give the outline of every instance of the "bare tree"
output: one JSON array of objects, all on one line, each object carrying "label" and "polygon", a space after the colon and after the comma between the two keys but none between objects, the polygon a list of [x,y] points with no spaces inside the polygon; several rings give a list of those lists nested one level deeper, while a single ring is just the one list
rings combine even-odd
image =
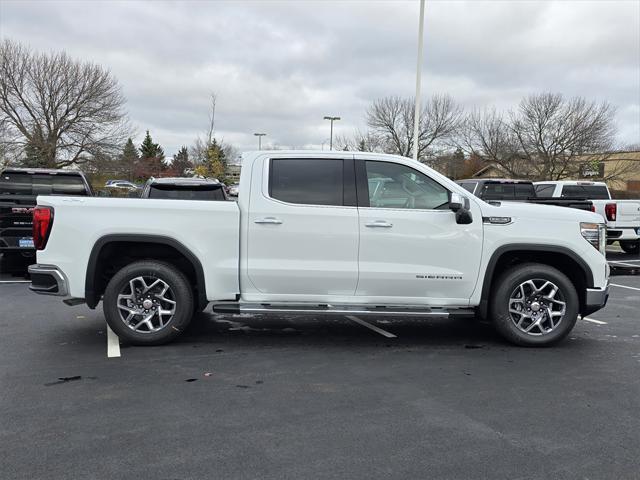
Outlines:
[{"label": "bare tree", "polygon": [[211,92],[210,97],[210,105],[209,120],[209,124],[207,132],[207,139],[209,144],[211,144],[213,140],[215,133],[215,114],[217,98],[217,94],[215,92]]},{"label": "bare tree", "polygon": [[526,159],[518,149],[517,140],[513,134],[510,124],[503,114],[493,109],[475,110],[468,115],[459,131],[457,139],[459,146],[470,154],[478,156],[491,163],[499,165],[509,176],[518,177],[527,176],[528,167]]},{"label": "bare tree", "polygon": [[384,153],[384,146],[381,137],[375,133],[369,130],[363,132],[362,130],[356,129],[351,136],[345,135],[338,135],[334,140],[334,145],[337,150],[375,152]]},{"label": "bare tree", "polygon": [[[379,137],[384,149],[387,153],[394,153],[408,157],[412,156],[413,148],[413,132],[415,115],[413,98],[406,98],[391,96],[374,101],[368,110],[366,115],[367,123],[373,133]],[[449,95],[433,95],[423,106],[420,119],[418,158],[422,161],[433,155],[434,148],[437,144],[446,142],[456,131],[462,118],[462,110]]]},{"label": "bare tree", "polygon": [[[614,148],[616,132],[614,120],[616,110],[606,102],[599,103],[579,97],[565,99],[561,94],[541,93],[524,98],[517,109],[506,114],[499,113],[494,109],[472,112],[467,118],[461,131],[459,142],[468,152],[478,154],[488,161],[498,165],[513,176],[550,180],[581,176],[586,163],[595,166],[607,160]],[[617,170],[607,175],[608,180],[627,173]]]},{"label": "bare tree", "polygon": [[19,147],[41,166],[52,167],[62,167],[86,162],[92,157],[116,152],[128,136],[128,125],[124,109],[125,99],[115,77],[106,69],[93,63],[76,61],[63,52],[44,54],[35,52],[16,42],[6,39],[0,44],[0,122],[5,122],[9,129],[9,141]]}]

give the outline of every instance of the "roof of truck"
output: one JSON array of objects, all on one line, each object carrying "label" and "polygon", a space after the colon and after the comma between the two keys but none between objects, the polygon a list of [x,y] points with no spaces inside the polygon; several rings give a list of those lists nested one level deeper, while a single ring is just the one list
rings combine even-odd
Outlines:
[{"label": "roof of truck", "polygon": [[604,186],[608,185],[604,182],[599,181],[579,180],[564,180],[560,181],[542,181],[534,182],[534,184],[544,184],[565,185],[589,185]]},{"label": "roof of truck", "polygon": [[149,183],[156,184],[176,184],[189,185],[222,184],[217,179],[205,178],[183,177],[169,177],[155,178],[153,177],[149,179]]},{"label": "roof of truck", "polygon": [[468,179],[455,180],[459,183],[462,182],[467,182],[482,183],[480,182],[489,183],[498,183],[515,184],[519,184],[523,183],[528,184],[534,183],[531,180],[517,179],[489,178],[470,178]]},{"label": "roof of truck", "polygon": [[48,174],[55,175],[59,174],[66,175],[78,175],[82,176],[84,172],[77,170],[56,169],[36,168],[6,167],[8,168],[3,169],[1,173],[15,173]]}]

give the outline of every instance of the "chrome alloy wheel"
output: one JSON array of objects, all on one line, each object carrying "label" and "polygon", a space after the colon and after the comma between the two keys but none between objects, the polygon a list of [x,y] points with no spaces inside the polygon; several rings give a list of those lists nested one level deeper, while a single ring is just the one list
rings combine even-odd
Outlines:
[{"label": "chrome alloy wheel", "polygon": [[556,329],[564,317],[566,310],[565,298],[557,285],[549,281],[541,279],[532,279],[524,282],[517,286],[510,295],[509,304],[509,311],[512,322],[521,331],[529,335],[539,336],[547,334]]},{"label": "chrome alloy wheel", "polygon": [[130,280],[123,288],[118,295],[117,304],[121,319],[127,327],[139,333],[155,333],[165,327],[175,314],[176,304],[174,293],[169,285],[161,279],[151,276],[139,276]]}]

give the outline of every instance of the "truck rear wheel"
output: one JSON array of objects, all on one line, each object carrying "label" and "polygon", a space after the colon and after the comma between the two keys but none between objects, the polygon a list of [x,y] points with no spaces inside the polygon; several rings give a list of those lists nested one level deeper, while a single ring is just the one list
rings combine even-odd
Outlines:
[{"label": "truck rear wheel", "polygon": [[620,246],[622,250],[626,253],[631,254],[638,254],[640,251],[640,240],[627,240],[625,241],[620,241]]},{"label": "truck rear wheel", "polygon": [[515,266],[502,274],[496,282],[491,305],[491,316],[496,328],[501,335],[514,344],[524,346],[550,346],[564,339],[575,325],[579,311],[579,300],[575,287],[566,275],[554,268],[543,264],[528,263]]},{"label": "truck rear wheel", "polygon": [[141,345],[157,345],[169,342],[176,338],[190,323],[194,309],[193,294],[188,281],[183,273],[170,264],[150,260],[135,262],[123,268],[115,274],[109,282],[105,291],[103,301],[103,309],[108,324],[120,339],[132,344]]}]

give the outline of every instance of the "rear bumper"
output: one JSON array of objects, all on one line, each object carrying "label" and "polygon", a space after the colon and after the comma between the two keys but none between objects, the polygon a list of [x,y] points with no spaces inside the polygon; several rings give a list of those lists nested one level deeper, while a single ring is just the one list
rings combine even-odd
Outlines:
[{"label": "rear bumper", "polygon": [[607,229],[607,240],[611,241],[612,240],[636,240],[640,239],[640,235],[638,234],[638,230],[640,230],[640,227],[625,227],[623,228],[617,228]]},{"label": "rear bumper", "polygon": [[584,311],[582,312],[582,316],[586,316],[599,310],[605,306],[607,302],[609,295],[609,284],[603,289],[599,289],[591,288],[586,289]]},{"label": "rear bumper", "polygon": [[28,267],[28,271],[31,277],[31,284],[29,287],[32,291],[39,294],[61,296],[69,296],[68,282],[63,272],[57,267],[53,265],[45,265],[35,264]]}]

